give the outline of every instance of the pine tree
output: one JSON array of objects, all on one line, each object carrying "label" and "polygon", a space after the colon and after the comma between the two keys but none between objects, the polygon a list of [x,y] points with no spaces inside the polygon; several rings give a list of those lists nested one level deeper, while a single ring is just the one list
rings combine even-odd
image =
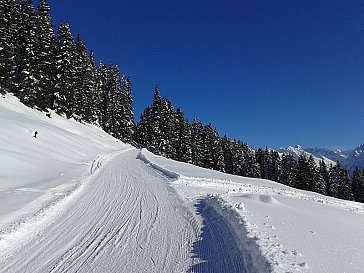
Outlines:
[{"label": "pine tree", "polygon": [[202,123],[195,118],[192,123],[191,128],[191,156],[192,164],[202,167],[204,163],[203,160],[203,150],[204,146],[203,141],[203,127]]},{"label": "pine tree", "polygon": [[105,131],[112,135],[116,138],[121,139],[122,135],[121,130],[121,123],[123,112],[121,100],[121,79],[119,70],[118,66],[115,66],[111,64],[108,68],[107,72],[107,88],[106,86],[108,100],[106,110]]},{"label": "pine tree", "polygon": [[143,145],[144,146],[148,147],[150,146],[151,138],[151,109],[152,108],[148,107],[144,110],[143,114],[141,114],[139,122],[137,125],[136,130],[136,141]]},{"label": "pine tree", "polygon": [[176,112],[176,131],[175,131],[178,140],[175,147],[176,149],[176,154],[177,158],[176,159],[183,162],[191,163],[192,161],[191,140],[191,129],[187,119],[185,117],[181,109],[179,108]]},{"label": "pine tree", "polygon": [[252,148],[248,147],[247,144],[245,144],[247,148],[245,158],[246,164],[248,168],[248,171],[246,175],[249,177],[255,178],[259,178],[261,177],[260,173],[260,169],[258,163],[257,163],[255,158],[255,154]]},{"label": "pine tree", "polygon": [[161,150],[164,150],[163,146],[165,141],[162,130],[161,131],[162,115],[162,102],[159,90],[157,85],[155,89],[151,111],[151,138],[150,143],[151,147],[156,153],[160,153]]},{"label": "pine tree", "polygon": [[100,90],[100,124],[103,130],[107,131],[106,126],[107,121],[108,119],[108,104],[110,100],[108,92],[108,70],[105,65],[101,60],[99,64],[98,74]]},{"label": "pine tree", "polygon": [[338,198],[346,200],[354,200],[354,196],[351,188],[350,181],[348,173],[346,169],[340,168],[339,177],[338,197]]},{"label": "pine tree", "polygon": [[211,124],[209,124],[204,127],[203,132],[203,163],[204,161],[203,167],[210,169],[214,169],[213,154],[214,140],[215,136],[214,135],[214,131]]},{"label": "pine tree", "polygon": [[61,24],[58,30],[57,39],[56,62],[56,69],[55,92],[54,108],[58,114],[65,114],[67,118],[71,118],[75,111],[75,97],[74,88],[76,84],[77,71],[76,70],[76,51],[74,42],[73,37],[71,33],[69,24]]},{"label": "pine tree", "polygon": [[363,174],[358,167],[356,167],[353,174],[352,183],[352,190],[354,197],[355,201],[360,202],[364,202],[364,176]]},{"label": "pine tree", "polygon": [[74,88],[75,104],[75,115],[76,119],[80,119],[89,123],[92,123],[96,121],[96,95],[95,84],[94,73],[90,59],[87,53],[87,49],[85,45],[82,40],[81,35],[78,33],[76,40],[76,58],[75,62],[76,68],[76,80]]},{"label": "pine tree", "polygon": [[319,163],[319,172],[323,180],[324,186],[325,184],[325,194],[327,194],[329,193],[329,189],[330,179],[328,169],[324,161],[322,159]]},{"label": "pine tree", "polygon": [[131,92],[132,88],[132,84],[130,78],[125,79],[124,75],[122,78],[122,86],[121,101],[123,109],[121,124],[121,128],[122,140],[125,142],[130,142],[132,139],[135,132],[135,126],[134,119],[132,95]]},{"label": "pine tree", "polygon": [[55,45],[54,34],[50,14],[50,8],[45,0],[41,0],[38,9],[38,13],[35,20],[35,36],[36,38],[34,42],[35,71],[37,82],[36,104],[38,108],[43,111],[53,106],[53,94],[55,71]]},{"label": "pine tree", "polygon": [[280,179],[281,174],[282,170],[282,164],[281,159],[277,151],[270,151],[269,161],[269,167],[268,165],[269,171],[269,178],[270,180],[278,182]]},{"label": "pine tree", "polygon": [[10,91],[12,87],[12,73],[14,69],[15,63],[15,37],[16,26],[15,24],[17,8],[16,4],[14,0],[2,0],[0,3],[0,93],[5,93]]},{"label": "pine tree", "polygon": [[286,185],[293,187],[297,186],[296,185],[297,171],[297,163],[293,155],[289,154],[291,155],[283,155],[282,158],[282,171],[279,182]]},{"label": "pine tree", "polygon": [[19,65],[20,70],[19,73],[19,77],[17,85],[18,87],[18,95],[21,101],[25,104],[30,107],[35,107],[37,104],[37,99],[39,91],[39,87],[37,79],[36,61],[35,52],[35,43],[36,37],[35,28],[36,12],[35,12],[32,0],[26,0],[24,4],[22,15],[22,22],[19,28],[19,37],[22,39],[19,41],[20,53],[20,58],[21,62]]},{"label": "pine tree", "polygon": [[99,76],[98,70],[95,61],[94,53],[95,52],[91,51],[89,58],[91,74],[91,80],[90,84],[92,85],[92,95],[91,95],[93,103],[94,111],[93,111],[95,116],[94,120],[96,120],[94,122],[101,126],[102,110],[102,99],[101,82]]},{"label": "pine tree", "polygon": [[339,196],[339,189],[340,179],[341,173],[340,175],[341,169],[341,167],[339,162],[337,160],[337,164],[329,168],[329,182],[327,188],[327,194],[330,196],[338,198]]}]

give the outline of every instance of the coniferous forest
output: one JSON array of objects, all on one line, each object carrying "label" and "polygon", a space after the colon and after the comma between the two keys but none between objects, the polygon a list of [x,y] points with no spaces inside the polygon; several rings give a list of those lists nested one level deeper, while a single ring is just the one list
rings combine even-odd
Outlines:
[{"label": "coniferous forest", "polygon": [[297,160],[291,155],[281,155],[277,152],[267,148],[254,150],[245,142],[220,135],[211,124],[205,125],[196,118],[190,123],[181,109],[175,109],[169,100],[161,97],[158,87],[156,86],[152,103],[141,115],[139,122],[135,125],[132,107],[132,86],[131,79],[120,74],[119,67],[114,64],[105,65],[101,60],[97,65],[93,51],[89,52],[79,33],[74,37],[68,24],[61,24],[55,32],[51,19],[49,6],[45,0],[41,0],[39,6],[35,9],[32,0],[1,0],[0,5],[0,94],[12,93],[26,105],[47,113],[50,109],[68,118],[73,118],[81,122],[96,124],[108,133],[121,140],[147,148],[153,152],[176,160],[219,171],[242,176],[272,180],[298,189],[307,190],[343,199],[364,202],[364,175],[362,170],[356,169],[350,177],[346,169],[342,168],[339,162],[334,166],[326,166],[323,160],[317,165],[312,156],[308,158],[302,156]]}]

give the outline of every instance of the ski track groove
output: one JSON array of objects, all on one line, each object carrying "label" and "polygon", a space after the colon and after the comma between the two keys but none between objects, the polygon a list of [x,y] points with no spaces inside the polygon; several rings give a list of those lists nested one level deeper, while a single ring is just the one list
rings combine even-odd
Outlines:
[{"label": "ski track groove", "polygon": [[[190,264],[190,247],[196,239],[194,227],[184,217],[174,209],[182,206],[167,187],[171,187],[157,174],[144,163],[136,159],[137,151],[133,150],[116,156],[107,164],[101,168],[85,186],[81,193],[63,207],[57,215],[36,230],[24,244],[18,247],[6,249],[7,255],[0,256],[0,272],[52,272],[160,272],[186,272]],[[100,163],[96,162],[92,169],[100,168]]]}]

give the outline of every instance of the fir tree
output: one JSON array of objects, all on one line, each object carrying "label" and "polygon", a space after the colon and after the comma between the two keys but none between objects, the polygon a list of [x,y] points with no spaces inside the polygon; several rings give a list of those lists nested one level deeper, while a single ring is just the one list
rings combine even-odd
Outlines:
[{"label": "fir tree", "polygon": [[152,108],[148,107],[144,110],[143,114],[141,114],[139,122],[137,125],[136,130],[136,141],[143,145],[144,146],[148,147],[150,146],[151,132],[151,109]]},{"label": "fir tree", "polygon": [[96,121],[96,95],[95,84],[94,73],[90,59],[87,53],[87,49],[85,45],[82,40],[81,35],[78,33],[76,40],[76,58],[75,62],[76,66],[76,80],[74,88],[75,98],[75,117],[89,123],[92,123]]},{"label": "fir tree", "polygon": [[151,147],[156,153],[160,153],[161,149],[162,151],[165,140],[163,136],[163,133],[161,129],[162,117],[162,102],[159,90],[157,85],[155,89],[151,111],[151,136],[150,143]]},{"label": "fir tree", "polygon": [[124,75],[122,78],[122,86],[121,101],[123,109],[122,113],[121,128],[122,140],[126,142],[130,142],[135,132],[135,126],[134,119],[132,95],[131,93],[132,89],[132,84],[130,78],[125,79]]},{"label": "fir tree", "polygon": [[281,174],[282,170],[282,164],[281,159],[277,151],[270,151],[269,164],[268,168],[269,170],[269,178],[270,180],[278,182],[280,179]]},{"label": "fir tree", "polygon": [[339,177],[338,197],[338,198],[346,200],[354,200],[354,196],[351,187],[348,173],[346,169],[340,168]]},{"label": "fir tree", "polygon": [[364,202],[364,176],[363,174],[358,167],[356,167],[353,174],[352,183],[352,190],[354,197],[355,201],[360,202]]},{"label": "fir tree", "polygon": [[91,80],[90,78],[90,83],[92,86],[92,99],[94,103],[93,103],[95,119],[101,127],[102,99],[101,82],[99,76],[97,67],[95,61],[94,53],[92,50],[89,57],[90,67],[90,74]]},{"label": "fir tree", "polygon": [[44,111],[45,110],[53,105],[53,94],[55,71],[55,45],[54,34],[50,14],[50,8],[45,0],[41,0],[38,9],[38,13],[35,22],[35,36],[36,38],[34,42],[35,72],[37,80],[37,88],[36,101],[37,107]]},{"label": "fir tree", "polygon": [[282,170],[279,182],[286,185],[293,187],[297,186],[296,185],[297,171],[297,163],[293,155],[289,154],[291,155],[283,155],[282,158]]},{"label": "fir tree", "polygon": [[339,187],[341,176],[340,171],[341,173],[341,167],[339,162],[337,160],[337,164],[329,168],[329,182],[327,188],[327,194],[330,196],[338,198],[339,196]]},{"label": "fir tree", "polygon": [[121,139],[122,136],[121,131],[121,123],[123,112],[121,100],[121,79],[119,70],[118,66],[115,66],[111,64],[108,68],[107,79],[107,95],[108,99],[107,108],[107,115],[105,125],[105,131],[112,135],[116,138]]},{"label": "fir tree", "polygon": [[15,58],[15,48],[14,31],[15,29],[14,24],[16,8],[16,4],[14,0],[2,0],[0,3],[0,93],[5,93],[10,91],[12,87],[12,74],[15,64],[14,62]]},{"label": "fir tree", "polygon": [[192,164],[202,167],[204,163],[203,158],[203,150],[204,146],[203,139],[203,127],[202,123],[195,118],[192,123],[191,128],[191,156]]},{"label": "fir tree", "polygon": [[100,90],[100,124],[102,128],[106,131],[106,125],[108,118],[108,104],[110,100],[108,92],[108,71],[106,67],[102,61],[100,61],[99,65],[98,74]]},{"label": "fir tree", "polygon": [[330,179],[328,169],[324,161],[322,159],[319,163],[319,172],[323,180],[324,186],[325,184],[325,194],[327,194],[329,193],[329,189]]},{"label": "fir tree", "polygon": [[20,58],[21,62],[19,65],[20,69],[19,73],[19,77],[17,85],[18,87],[18,95],[21,101],[25,104],[30,107],[35,107],[37,104],[37,99],[39,91],[39,87],[37,77],[36,63],[35,50],[35,42],[36,38],[35,29],[36,12],[35,12],[32,0],[26,0],[24,4],[22,15],[22,22],[19,28],[19,37],[22,39],[19,41],[20,53]]},{"label": "fir tree", "polygon": [[67,118],[71,118],[75,111],[75,97],[74,88],[76,84],[77,77],[76,64],[76,51],[74,41],[68,24],[61,24],[58,30],[57,39],[56,64],[55,99],[54,104],[54,108],[58,114],[65,114]]},{"label": "fir tree", "polygon": [[176,130],[175,133],[177,136],[178,141],[177,141],[175,146],[177,158],[176,159],[180,161],[190,163],[192,162],[191,141],[191,129],[187,119],[185,117],[181,109],[179,108],[176,112],[176,127],[175,125]]}]

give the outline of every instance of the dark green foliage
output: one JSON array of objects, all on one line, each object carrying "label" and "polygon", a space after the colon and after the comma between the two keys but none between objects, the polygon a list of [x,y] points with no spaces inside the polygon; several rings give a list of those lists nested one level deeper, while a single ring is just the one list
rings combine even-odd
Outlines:
[{"label": "dark green foliage", "polygon": [[203,167],[203,127],[202,123],[195,118],[192,123],[191,126],[191,156],[192,164]]},{"label": "dark green foliage", "polygon": [[286,185],[293,187],[297,186],[296,185],[297,171],[297,163],[293,156],[294,155],[283,155],[282,158],[282,169],[280,178],[279,182]]},{"label": "dark green foliage", "polygon": [[21,62],[19,65],[20,69],[19,73],[18,86],[18,95],[21,101],[28,106],[35,107],[37,103],[37,92],[39,91],[39,87],[37,79],[36,61],[35,52],[35,42],[36,38],[35,27],[36,13],[34,9],[33,4],[31,0],[26,0],[23,7],[22,18],[22,22],[19,27],[19,35],[20,41],[18,41],[20,49],[20,56],[19,58]]},{"label": "dark green foliage", "polygon": [[61,24],[58,30],[57,39],[56,62],[56,74],[55,95],[54,108],[58,114],[65,114],[67,118],[71,118],[75,111],[75,92],[74,88],[76,85],[77,80],[76,59],[76,49],[72,35],[68,24]]},{"label": "dark green foliage", "polygon": [[329,195],[329,191],[330,177],[327,166],[323,160],[322,159],[319,163],[319,172],[323,180],[323,182],[325,186],[325,193]]},{"label": "dark green foliage", "polygon": [[54,34],[50,14],[50,8],[45,0],[41,0],[38,9],[38,13],[35,20],[35,38],[34,43],[35,71],[37,82],[36,103],[37,107],[44,111],[54,105],[53,104],[53,92],[55,76],[55,45]]},{"label": "dark green foliage", "polygon": [[132,139],[135,132],[135,128],[134,117],[133,108],[132,93],[131,95],[132,89],[132,84],[130,78],[125,78],[123,75],[122,80],[122,91],[121,96],[122,110],[121,131],[122,140],[126,142],[130,142]]},{"label": "dark green foliage", "polygon": [[0,93],[5,93],[10,91],[12,87],[12,73],[14,69],[15,51],[16,25],[16,16],[17,8],[15,0],[2,0],[0,3]]},{"label": "dark green foliage", "polygon": [[359,168],[356,168],[354,171],[352,181],[352,190],[354,197],[355,201],[360,202],[364,202],[364,176],[362,172],[361,172]]},{"label": "dark green foliage", "polygon": [[312,156],[312,154],[308,159],[304,156],[300,156],[298,162],[297,168],[297,172],[296,187],[300,188],[300,189],[312,191],[324,194],[326,194],[326,188],[325,183],[316,165]]}]

